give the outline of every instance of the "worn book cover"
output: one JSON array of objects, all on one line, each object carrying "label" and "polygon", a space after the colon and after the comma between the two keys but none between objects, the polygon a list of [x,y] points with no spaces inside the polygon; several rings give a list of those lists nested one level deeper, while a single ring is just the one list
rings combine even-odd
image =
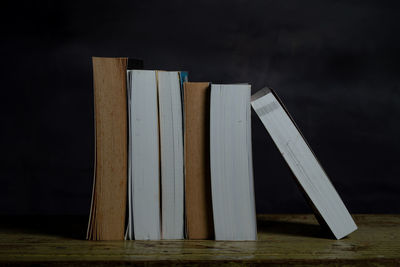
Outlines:
[{"label": "worn book cover", "polygon": [[185,181],[185,199],[186,231],[188,239],[213,239],[213,234],[212,206],[211,199],[210,163],[209,146],[209,133],[210,89],[210,84],[206,82],[185,82],[184,85],[184,146]]},{"label": "worn book cover", "polygon": [[[93,71],[94,99],[95,137],[95,152],[94,175],[92,200],[87,235],[87,239],[92,240],[123,240],[124,235],[127,189],[127,107],[126,74],[128,63],[128,58],[114,58],[92,57]],[[130,62],[137,67],[142,67],[140,61],[134,60]]]}]

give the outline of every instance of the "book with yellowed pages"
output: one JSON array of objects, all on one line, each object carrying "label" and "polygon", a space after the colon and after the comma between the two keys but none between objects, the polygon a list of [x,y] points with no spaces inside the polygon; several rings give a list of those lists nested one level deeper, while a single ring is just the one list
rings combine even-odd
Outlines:
[{"label": "book with yellowed pages", "polygon": [[127,121],[126,72],[128,67],[139,68],[143,67],[143,61],[125,58],[112,58],[92,57],[93,71],[94,95],[95,135],[95,151],[94,174],[92,197],[87,234],[87,239],[92,240],[123,240],[124,235],[127,189]]},{"label": "book with yellowed pages", "polygon": [[185,82],[183,94],[184,96],[184,140],[185,192],[186,235],[188,239],[213,239],[214,235],[212,212],[211,189],[210,164],[210,137],[209,124],[210,120],[209,116],[210,108],[210,83],[206,82]]}]

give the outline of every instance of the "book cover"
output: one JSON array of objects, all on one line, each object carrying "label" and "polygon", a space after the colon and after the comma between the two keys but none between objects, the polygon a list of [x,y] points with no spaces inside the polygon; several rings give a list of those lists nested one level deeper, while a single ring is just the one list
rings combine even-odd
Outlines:
[{"label": "book cover", "polygon": [[213,239],[213,228],[210,171],[210,153],[209,149],[210,143],[209,135],[210,87],[210,83],[206,82],[184,82],[184,126],[184,141],[185,145],[184,149],[185,175],[185,203],[186,225],[187,239]]},{"label": "book cover", "polygon": [[87,239],[92,240],[123,240],[125,223],[127,188],[127,111],[126,74],[128,62],[137,67],[143,66],[143,61],[125,58],[92,57],[93,72],[94,96],[95,151],[94,175],[91,208],[90,212],[87,235]]}]

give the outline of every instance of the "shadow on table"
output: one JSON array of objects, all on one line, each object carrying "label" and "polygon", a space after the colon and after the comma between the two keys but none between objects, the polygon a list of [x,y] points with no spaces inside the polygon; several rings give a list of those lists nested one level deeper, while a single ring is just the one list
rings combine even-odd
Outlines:
[{"label": "shadow on table", "polygon": [[27,234],[56,236],[60,237],[76,239],[85,239],[88,220],[88,216],[9,216],[3,217],[0,217],[0,233],[20,233]]},{"label": "shadow on table", "polygon": [[[0,216],[0,233],[15,233],[30,234],[46,236],[52,236],[84,240],[85,239],[88,220],[88,216]],[[318,224],[314,224],[301,222],[285,221],[278,218],[258,218],[257,223],[258,232],[268,234],[276,234],[292,236],[312,237],[317,238],[332,239],[332,235]]]},{"label": "shadow on table", "polygon": [[268,219],[258,220],[257,223],[258,232],[261,232],[269,234],[278,234],[292,236],[298,236],[319,238],[332,239],[332,235],[324,228],[317,224],[313,224],[298,222],[292,222],[276,220]]}]

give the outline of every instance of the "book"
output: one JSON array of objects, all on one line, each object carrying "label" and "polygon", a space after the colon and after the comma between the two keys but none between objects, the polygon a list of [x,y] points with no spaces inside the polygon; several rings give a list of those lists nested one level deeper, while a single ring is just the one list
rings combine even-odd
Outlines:
[{"label": "book", "polygon": [[[180,82],[181,94],[183,97],[183,87],[185,82],[189,82],[189,75],[188,77],[189,73],[186,71],[179,71]],[[182,96],[182,100],[183,102],[183,98]]]},{"label": "book", "polygon": [[[182,111],[184,111],[184,85],[185,82],[189,82],[189,75],[187,71],[179,71],[180,85],[181,98],[181,102],[182,106],[181,107]],[[182,119],[182,128],[183,126],[182,130],[184,130],[184,119]],[[182,117],[184,117],[184,112],[182,113]]]},{"label": "book", "polygon": [[307,197],[315,208],[317,217],[322,220],[326,224],[337,239],[341,239],[357,229],[356,225],[337,192],[302,134],[292,118],[274,91],[268,88],[264,88],[252,96],[251,101],[251,105],[261,120],[275,144],[284,158]]},{"label": "book", "polygon": [[211,84],[210,113],[210,158],[212,199],[215,239],[218,240],[257,240],[256,215],[254,194],[252,157],[250,104],[251,86],[247,84],[239,84],[229,85]]},{"label": "book", "polygon": [[95,143],[94,174],[92,196],[87,235],[87,239],[92,240],[123,240],[124,234],[126,203],[127,159],[127,136],[126,85],[126,75],[127,65],[140,67],[144,64],[139,60],[124,58],[112,58],[92,57],[93,72],[94,94]]},{"label": "book", "polygon": [[210,83],[206,82],[185,82],[183,94],[184,96],[184,155],[185,177],[185,204],[186,226],[186,235],[188,239],[213,239],[214,235],[212,212],[211,189],[210,164]]},{"label": "book", "polygon": [[129,116],[129,143],[128,152],[129,156],[128,167],[128,220],[125,239],[129,240],[157,240],[161,239],[160,196],[159,140],[158,100],[157,95],[157,82],[156,71],[146,70],[127,70],[127,77],[128,112]]},{"label": "book", "polygon": [[182,106],[180,80],[180,76],[179,72],[158,71],[158,90],[160,137],[161,169],[161,210],[162,226],[161,224],[162,239],[184,239],[184,187],[183,154],[183,131]]}]

